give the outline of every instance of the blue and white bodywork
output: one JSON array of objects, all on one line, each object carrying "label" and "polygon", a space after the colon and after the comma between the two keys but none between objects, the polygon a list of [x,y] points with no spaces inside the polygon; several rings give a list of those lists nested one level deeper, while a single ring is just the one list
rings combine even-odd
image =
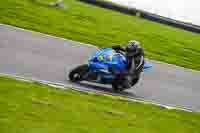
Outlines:
[{"label": "blue and white bodywork", "polygon": [[[115,77],[112,74],[109,70],[109,68],[113,66],[120,72],[120,71],[124,71],[124,69],[126,69],[127,64],[127,60],[124,54],[122,53],[114,52],[116,51],[111,48],[102,48],[97,51],[89,58],[88,63],[89,71],[92,73],[98,73],[99,77],[98,82],[108,83],[112,82]],[[145,61],[144,68],[143,66],[144,71],[145,71],[151,68],[153,66],[150,63]]]},{"label": "blue and white bodywork", "polygon": [[[119,72],[119,73],[123,71],[127,68],[128,62],[124,53],[118,52],[117,52],[111,48],[102,48],[98,50],[93,54],[92,54],[88,61],[88,63],[86,64],[81,65],[75,68],[70,72],[68,76],[71,81],[73,82],[86,81],[95,82],[103,84],[111,84],[114,89],[117,90],[123,90],[131,87],[137,83],[140,77],[135,78],[131,81],[132,83],[130,87],[126,87],[121,84],[115,82],[116,77],[112,73],[111,71],[114,66],[115,70]],[[148,62],[146,60],[145,62],[143,56],[141,60],[141,65],[137,65],[140,66],[143,65],[143,70],[144,71],[146,71],[152,67],[152,65]],[[127,80],[128,81],[130,77],[126,76],[124,77],[123,77],[125,81]],[[143,64],[143,62],[144,60],[144,65]]]}]

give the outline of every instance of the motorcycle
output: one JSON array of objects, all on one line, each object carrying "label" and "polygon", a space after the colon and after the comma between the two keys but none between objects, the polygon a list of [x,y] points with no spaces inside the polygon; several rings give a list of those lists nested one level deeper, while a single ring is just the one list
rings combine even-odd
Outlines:
[{"label": "motorcycle", "polygon": [[[131,87],[126,88],[128,87],[123,86],[123,84],[116,84],[116,82],[114,82],[116,77],[115,76],[111,71],[112,66],[113,67],[118,70],[117,71],[121,72],[126,69],[127,64],[127,60],[125,54],[126,53],[118,52],[117,52],[111,48],[102,48],[98,50],[93,54],[91,56],[89,59],[87,64],[84,64],[77,67],[70,71],[69,75],[68,76],[70,81],[75,82],[86,81],[98,83],[103,84],[110,84],[114,90],[120,91],[131,88],[133,86],[139,81],[140,77],[140,75],[133,79],[131,86]],[[139,64],[135,69],[137,70],[140,66],[141,65],[143,65],[143,72],[148,70],[152,67],[151,63],[147,61],[142,57]],[[124,76],[125,81],[128,77],[129,76]]]}]

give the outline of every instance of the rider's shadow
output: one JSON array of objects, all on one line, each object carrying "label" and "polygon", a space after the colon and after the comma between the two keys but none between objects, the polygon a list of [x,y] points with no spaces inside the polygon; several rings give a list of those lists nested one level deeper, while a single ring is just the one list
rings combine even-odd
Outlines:
[{"label": "rider's shadow", "polygon": [[118,91],[113,90],[112,87],[106,86],[105,85],[101,86],[100,85],[86,82],[79,82],[75,83],[75,84],[81,87],[86,88],[90,90],[93,90],[101,92],[110,94],[120,96],[124,96],[133,98],[137,99],[142,97],[136,96],[133,92],[125,91],[127,90],[116,92]]}]

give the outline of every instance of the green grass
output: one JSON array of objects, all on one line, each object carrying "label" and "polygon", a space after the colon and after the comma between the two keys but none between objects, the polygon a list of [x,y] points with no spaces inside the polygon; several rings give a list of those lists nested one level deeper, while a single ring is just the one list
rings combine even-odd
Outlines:
[{"label": "green grass", "polygon": [[86,93],[74,91],[69,89],[67,90],[61,90],[37,83],[31,82],[19,81],[6,77],[0,76],[0,132],[3,133],[76,133],[131,133],[135,132],[140,133],[200,133],[200,114],[175,110],[170,110],[160,107],[148,104],[144,104],[136,102],[131,102],[119,97],[104,96],[92,93]]},{"label": "green grass", "polygon": [[199,34],[192,33],[160,24],[149,21],[132,16],[125,15],[120,13],[90,5],[81,2],[76,0],[65,0],[66,8],[64,9],[53,8],[48,6],[47,4],[50,0],[5,0],[1,1],[0,8],[0,22],[9,24],[21,27],[54,35],[70,39],[93,44],[99,46],[109,46],[113,44],[123,43],[123,44],[127,43],[129,39],[135,39],[141,41],[142,45],[145,49],[147,57],[154,59],[163,61],[198,70],[200,70],[200,38]]}]

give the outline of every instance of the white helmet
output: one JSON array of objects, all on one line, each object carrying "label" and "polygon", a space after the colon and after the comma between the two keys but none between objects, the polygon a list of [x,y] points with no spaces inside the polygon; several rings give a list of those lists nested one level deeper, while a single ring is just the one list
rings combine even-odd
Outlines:
[{"label": "white helmet", "polygon": [[128,43],[128,45],[135,45],[136,47],[140,47],[140,42],[135,40],[130,40]]},{"label": "white helmet", "polygon": [[135,52],[136,52],[138,47],[140,47],[140,43],[139,42],[134,40],[130,40],[128,43],[127,48],[126,46],[127,55],[129,56],[133,56]]}]

